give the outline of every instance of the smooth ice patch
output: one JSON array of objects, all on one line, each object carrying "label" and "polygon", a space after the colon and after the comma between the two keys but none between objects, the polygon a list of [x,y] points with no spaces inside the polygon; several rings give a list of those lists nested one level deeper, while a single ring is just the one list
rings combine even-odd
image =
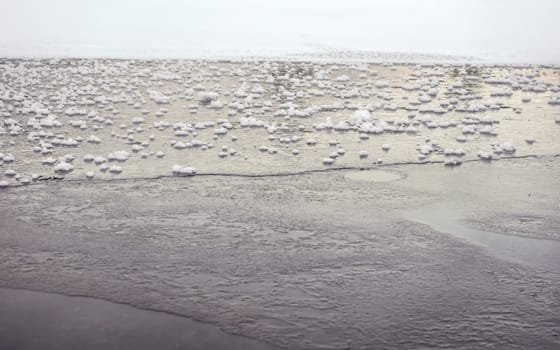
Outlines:
[{"label": "smooth ice patch", "polygon": [[399,172],[395,171],[375,170],[363,170],[359,171],[355,171],[349,172],[344,175],[345,178],[356,181],[377,182],[387,182],[400,180],[404,178],[406,174]]}]

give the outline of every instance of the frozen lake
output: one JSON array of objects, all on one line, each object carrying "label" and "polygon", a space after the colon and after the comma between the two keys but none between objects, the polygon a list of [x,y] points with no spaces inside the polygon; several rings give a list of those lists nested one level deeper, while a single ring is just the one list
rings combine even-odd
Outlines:
[{"label": "frozen lake", "polygon": [[213,349],[365,350],[374,349],[560,349],[560,34],[559,0],[288,0],[122,1],[0,1],[0,349]]},{"label": "frozen lake", "polygon": [[[351,63],[261,61],[56,59],[40,60],[2,59],[0,65],[0,286],[51,293],[1,291],[0,343],[24,350],[27,330],[57,348],[75,348],[73,340],[92,344],[117,334],[116,345],[137,344],[144,329],[150,330],[142,346],[161,338],[170,349],[188,343],[216,349],[249,348],[322,349],[483,348],[558,349],[560,329],[559,199],[560,177],[560,70],[557,66],[523,65]],[[48,333],[40,321],[58,316],[64,327]],[[33,312],[30,328],[21,327]],[[79,312],[63,308],[59,305],[75,305]],[[114,327],[102,320],[122,320]],[[75,299],[64,294],[92,297]]]}]

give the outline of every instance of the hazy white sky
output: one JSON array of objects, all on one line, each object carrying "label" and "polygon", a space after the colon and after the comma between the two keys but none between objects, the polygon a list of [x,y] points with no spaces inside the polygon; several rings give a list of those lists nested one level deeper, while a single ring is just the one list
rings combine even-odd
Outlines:
[{"label": "hazy white sky", "polygon": [[50,0],[0,0],[0,56],[34,55],[107,56],[191,56],[197,53],[244,52],[288,52],[320,47],[335,49],[348,49],[437,53],[452,53],[491,57],[510,57],[540,61],[560,61],[560,0],[331,0]]}]

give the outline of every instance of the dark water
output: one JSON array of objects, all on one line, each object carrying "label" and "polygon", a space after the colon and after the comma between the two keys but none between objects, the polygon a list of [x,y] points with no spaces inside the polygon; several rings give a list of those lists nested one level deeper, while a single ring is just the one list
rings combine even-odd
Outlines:
[{"label": "dark water", "polygon": [[188,350],[217,349],[238,350],[276,349],[274,347],[246,338],[225,333],[216,327],[165,313],[143,310],[125,305],[87,297],[72,297],[64,295],[22,290],[0,288],[0,350],[12,350],[39,349],[43,350],[88,349],[125,349],[148,350],[156,349],[169,350],[177,349]]}]

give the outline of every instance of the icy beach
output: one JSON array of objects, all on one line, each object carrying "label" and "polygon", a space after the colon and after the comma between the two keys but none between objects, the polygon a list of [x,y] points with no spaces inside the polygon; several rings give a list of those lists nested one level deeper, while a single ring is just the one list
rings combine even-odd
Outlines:
[{"label": "icy beach", "polygon": [[[149,324],[151,309],[194,320],[187,325],[154,311],[152,316],[173,327],[203,329],[192,336],[235,334],[233,348],[337,349],[470,348],[557,349],[560,345],[560,106],[560,68],[555,66],[448,63],[430,64],[256,60],[230,61],[206,60],[2,59],[0,67],[0,286],[94,298],[88,301],[55,299],[60,296],[27,294],[18,297],[7,289],[0,292],[17,302],[84,303],[84,312],[98,308],[113,316],[130,311]],[[0,317],[0,337],[14,341],[15,321]],[[179,341],[171,337],[161,348],[175,348]],[[112,306],[95,298],[131,306]],[[207,343],[219,349],[224,343]]]}]

